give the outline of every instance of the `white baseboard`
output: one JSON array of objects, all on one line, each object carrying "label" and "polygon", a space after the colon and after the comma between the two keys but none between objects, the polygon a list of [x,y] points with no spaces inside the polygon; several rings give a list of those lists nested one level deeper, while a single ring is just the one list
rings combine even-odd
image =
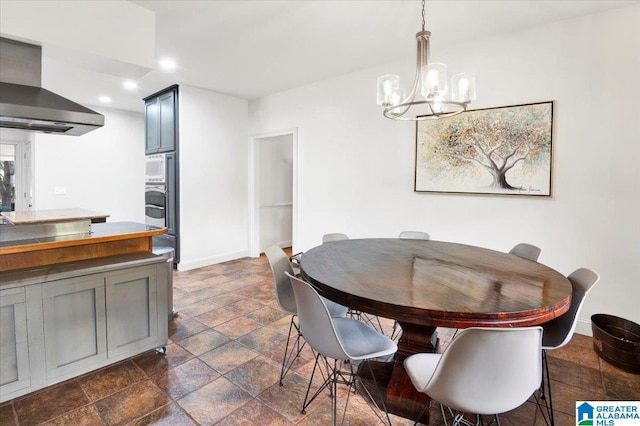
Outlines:
[{"label": "white baseboard", "polygon": [[261,252],[262,253],[267,246],[273,245],[278,246],[284,249],[292,246],[292,242],[291,240],[287,240],[289,241],[278,242],[270,244],[264,247],[260,250]]},{"label": "white baseboard", "polygon": [[277,243],[277,245],[283,248],[291,247],[292,245],[292,241],[290,240],[288,240],[283,242]]},{"label": "white baseboard", "polygon": [[215,264],[237,259],[249,256],[249,250],[244,250],[239,252],[229,253],[223,255],[186,261],[181,261],[176,268],[180,271],[186,271],[203,267]]},{"label": "white baseboard", "polygon": [[575,333],[587,336],[592,336],[592,332],[591,323],[590,319],[578,319],[578,321],[576,327]]}]

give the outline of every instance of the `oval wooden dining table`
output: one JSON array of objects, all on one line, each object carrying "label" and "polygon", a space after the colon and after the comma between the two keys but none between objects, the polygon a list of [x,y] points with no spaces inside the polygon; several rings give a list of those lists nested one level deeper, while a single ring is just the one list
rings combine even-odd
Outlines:
[{"label": "oval wooden dining table", "polygon": [[[354,239],[327,243],[305,252],[300,259],[301,274],[322,296],[353,309],[398,321],[402,331],[394,361],[386,363],[376,363],[376,379],[385,390],[386,406],[390,413],[414,420],[429,398],[415,390],[404,369],[403,360],[414,353],[435,352],[437,348],[436,327],[464,328],[471,327],[515,327],[539,325],[561,315],[569,309],[572,291],[571,283],[560,273],[544,265],[506,253],[468,245],[428,240],[392,239]],[[420,421],[428,423],[428,411]]]}]

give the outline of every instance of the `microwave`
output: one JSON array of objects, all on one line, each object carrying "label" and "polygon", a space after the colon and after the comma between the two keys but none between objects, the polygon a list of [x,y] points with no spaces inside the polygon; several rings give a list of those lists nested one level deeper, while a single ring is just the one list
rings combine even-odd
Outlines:
[{"label": "microwave", "polygon": [[145,183],[164,183],[166,180],[166,154],[154,154],[152,155],[147,155],[145,162]]}]

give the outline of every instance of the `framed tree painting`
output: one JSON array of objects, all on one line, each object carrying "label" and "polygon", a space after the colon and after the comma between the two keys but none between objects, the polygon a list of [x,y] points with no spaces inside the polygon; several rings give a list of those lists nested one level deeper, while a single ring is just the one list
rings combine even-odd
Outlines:
[{"label": "framed tree painting", "polygon": [[458,115],[444,119],[417,121],[416,138],[415,192],[425,192],[475,193],[543,196],[551,196],[551,173],[553,101],[538,103],[466,111]]}]

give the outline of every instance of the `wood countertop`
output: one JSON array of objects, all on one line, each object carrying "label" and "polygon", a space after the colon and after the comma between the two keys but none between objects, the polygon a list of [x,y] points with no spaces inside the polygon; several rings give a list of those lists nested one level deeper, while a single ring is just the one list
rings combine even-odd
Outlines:
[{"label": "wood countertop", "polygon": [[85,219],[106,219],[110,215],[80,208],[71,208],[69,209],[53,209],[45,210],[21,211],[1,212],[2,216],[8,221],[14,225],[31,224],[57,222]]},{"label": "wood countertop", "polygon": [[115,269],[119,269],[123,267],[130,267],[145,266],[160,262],[166,262],[166,258],[162,259],[158,256],[151,253],[142,252],[138,253],[127,254],[65,263],[5,272],[0,275],[0,288],[5,289],[20,286],[37,284],[47,281],[52,281],[71,278],[77,275],[78,269],[82,269],[85,274],[101,273]]},{"label": "wood countertop", "polygon": [[2,242],[0,246],[0,271],[6,271],[48,265],[87,259],[92,259],[129,253],[152,252],[152,236],[166,234],[168,228],[161,228],[133,222],[111,222],[109,223],[92,223],[90,233],[59,236],[16,241]]},{"label": "wood countertop", "polygon": [[167,232],[167,228],[161,228],[134,222],[113,222],[109,223],[97,223],[91,225],[91,233],[59,236],[43,238],[35,238],[27,240],[4,242],[0,244],[0,255],[16,253],[22,253],[31,251],[92,244],[111,241],[118,241],[142,237],[150,237],[163,234]]}]

